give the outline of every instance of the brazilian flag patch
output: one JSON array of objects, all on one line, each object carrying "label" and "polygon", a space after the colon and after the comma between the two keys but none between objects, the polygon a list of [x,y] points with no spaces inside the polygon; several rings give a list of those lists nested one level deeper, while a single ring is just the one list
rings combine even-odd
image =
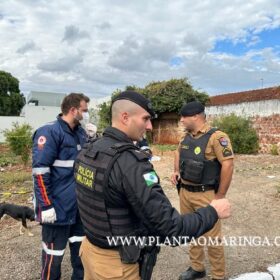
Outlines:
[{"label": "brazilian flag patch", "polygon": [[148,187],[152,186],[154,184],[158,183],[158,178],[155,172],[153,171],[150,172],[143,175],[143,176]]}]

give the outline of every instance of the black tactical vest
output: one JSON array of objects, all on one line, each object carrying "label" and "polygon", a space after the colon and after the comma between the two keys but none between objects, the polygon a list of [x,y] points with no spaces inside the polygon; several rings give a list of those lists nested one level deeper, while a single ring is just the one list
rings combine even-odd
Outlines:
[{"label": "black tactical vest", "polygon": [[207,160],[205,157],[205,153],[206,147],[211,136],[217,129],[212,127],[208,132],[197,139],[193,138],[191,135],[187,134],[181,144],[180,157],[180,162],[179,160],[180,168],[180,175],[182,179],[186,180],[198,185],[209,185],[217,187],[219,186],[221,166],[217,159],[213,160]]},{"label": "black tactical vest", "polygon": [[78,156],[75,165],[76,190],[79,210],[82,222],[84,226],[85,234],[91,243],[102,248],[111,248],[117,245],[109,245],[106,236],[125,236],[134,233],[137,226],[135,221],[133,220],[134,216],[129,209],[130,208],[124,205],[113,207],[108,207],[106,200],[107,200],[109,175],[113,165],[121,153],[126,150],[133,150],[138,149],[133,144],[125,143],[119,143],[109,147],[105,145],[98,145],[98,143],[90,143],[84,147]]}]

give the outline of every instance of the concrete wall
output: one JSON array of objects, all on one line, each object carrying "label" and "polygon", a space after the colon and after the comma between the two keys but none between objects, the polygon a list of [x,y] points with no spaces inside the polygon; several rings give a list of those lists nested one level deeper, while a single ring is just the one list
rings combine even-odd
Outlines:
[{"label": "concrete wall", "polygon": [[[274,100],[266,100],[254,102],[248,102],[218,106],[210,106],[206,108],[207,119],[211,120],[216,117],[233,113],[240,116],[248,117],[253,121],[253,126],[256,130],[259,137],[260,148],[259,152],[264,153],[270,153],[271,151],[272,145],[277,145],[279,154],[280,154],[280,100],[276,99]],[[160,116],[160,118],[153,121],[153,143],[162,144],[177,144],[184,134],[184,127],[180,124],[178,115],[174,113],[165,113]]]},{"label": "concrete wall", "polygon": [[280,99],[275,99],[273,100],[266,100],[254,102],[247,102],[236,104],[232,104],[220,106],[211,106],[206,108],[206,112],[207,116],[211,119],[215,117],[223,115],[227,115],[233,113],[239,116],[250,117],[253,123],[253,126],[256,130],[259,137],[260,149],[259,151],[262,153],[270,153],[273,144],[278,146],[278,152],[280,153]]},{"label": "concrete wall", "polygon": [[275,99],[273,100],[267,100],[252,102],[247,102],[235,104],[231,104],[219,106],[212,106],[206,107],[206,114],[212,116],[226,115],[229,114],[233,113],[240,116],[245,116],[249,117],[258,116],[264,117],[262,116],[270,116],[274,114],[280,114],[280,101],[279,99]]},{"label": "concrete wall", "polygon": [[34,130],[48,122],[55,120],[57,115],[60,113],[60,107],[42,106],[38,106],[26,105],[23,109],[20,117],[11,117],[1,116],[0,119],[0,142],[5,142],[5,139],[3,134],[3,130],[6,129],[10,129],[12,126],[13,122],[17,122],[20,124],[27,123],[32,126]]}]

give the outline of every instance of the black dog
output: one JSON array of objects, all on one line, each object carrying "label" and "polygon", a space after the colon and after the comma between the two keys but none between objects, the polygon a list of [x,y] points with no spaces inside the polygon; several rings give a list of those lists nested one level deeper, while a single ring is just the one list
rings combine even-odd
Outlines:
[{"label": "black dog", "polygon": [[26,229],[28,233],[29,236],[33,236],[33,234],[32,234],[27,226],[26,220],[34,221],[35,219],[35,215],[34,210],[26,206],[22,206],[11,204],[5,203],[1,203],[0,206],[0,220],[5,215],[11,216],[13,218],[22,222],[22,224],[20,228],[20,235],[24,234],[23,228],[24,229]]}]

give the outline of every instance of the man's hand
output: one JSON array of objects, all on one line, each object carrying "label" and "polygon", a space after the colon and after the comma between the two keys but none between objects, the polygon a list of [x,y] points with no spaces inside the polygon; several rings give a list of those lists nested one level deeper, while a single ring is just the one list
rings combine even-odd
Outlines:
[{"label": "man's hand", "polygon": [[210,204],[211,206],[215,208],[220,219],[222,219],[230,217],[231,213],[231,206],[228,200],[229,199],[223,198],[219,199],[214,199]]},{"label": "man's hand", "polygon": [[179,172],[174,172],[171,176],[171,180],[172,184],[176,185],[177,184],[179,179],[180,179],[180,175]]},{"label": "man's hand", "polygon": [[57,220],[56,215],[55,209],[54,208],[50,208],[50,209],[42,211],[41,216],[41,222],[44,223],[53,223]]}]

